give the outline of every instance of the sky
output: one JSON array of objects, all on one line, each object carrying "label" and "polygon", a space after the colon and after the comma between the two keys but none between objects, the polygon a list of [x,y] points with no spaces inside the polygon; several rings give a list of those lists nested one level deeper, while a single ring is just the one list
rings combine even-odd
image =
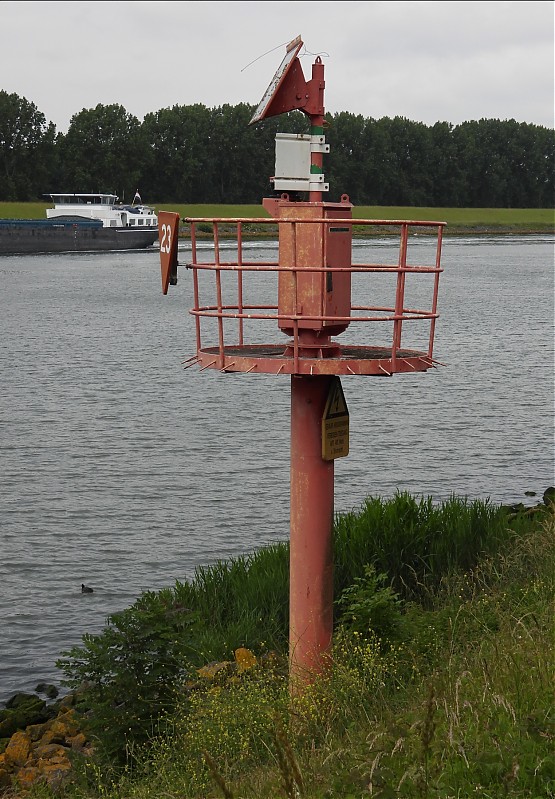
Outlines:
[{"label": "sky", "polygon": [[319,54],[325,66],[325,106],[328,113],[344,111],[374,119],[399,116],[432,125],[441,120],[455,124],[484,118],[509,119],[554,128],[554,1],[499,2],[349,2],[282,1],[204,2],[151,0],[119,1],[95,0],[83,2],[0,2],[0,89],[32,102],[60,132],[66,132],[73,114],[101,105],[118,104],[141,121],[146,114],[177,105],[202,104],[210,108],[243,102],[257,106],[286,52],[286,44],[300,35],[304,44],[300,58],[306,80],[310,79],[312,63]]}]

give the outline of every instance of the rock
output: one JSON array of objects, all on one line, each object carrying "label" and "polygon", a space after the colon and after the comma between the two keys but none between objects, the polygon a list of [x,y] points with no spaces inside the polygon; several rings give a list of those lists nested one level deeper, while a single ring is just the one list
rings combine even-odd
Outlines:
[{"label": "rock", "polygon": [[59,690],[55,685],[42,682],[36,686],[35,691],[39,693],[45,694],[49,699],[53,699],[57,698],[59,694]]},{"label": "rock", "polygon": [[8,738],[16,732],[17,728],[17,723],[14,717],[14,714],[4,710],[2,713],[8,713],[2,718],[0,718],[0,738]]},{"label": "rock", "polygon": [[55,734],[59,734],[65,737],[75,735],[79,732],[79,726],[75,712],[72,710],[62,713],[56,718],[47,724],[47,731]]},{"label": "rock", "polygon": [[257,663],[257,658],[248,648],[241,647],[234,651],[237,668],[237,672],[242,673],[253,668]]},{"label": "rock", "polygon": [[555,505],[555,487],[551,486],[551,487],[547,488],[543,495],[543,501],[546,506]]},{"label": "rock", "polygon": [[[7,789],[26,791],[37,783],[44,783],[54,790],[59,788],[71,770],[70,752],[80,752],[87,756],[91,753],[86,736],[80,729],[79,718],[75,710],[66,709],[55,717],[42,723],[29,725],[26,729],[15,731],[8,740],[5,750],[0,756],[0,795]],[[4,712],[10,714],[10,718],[26,707],[25,700],[15,709],[9,709]]]},{"label": "rock", "polygon": [[0,738],[5,737],[10,737],[15,731],[24,729],[30,725],[41,724],[56,715],[56,710],[47,706],[46,702],[34,694],[17,694],[6,703],[6,709],[0,712]]},{"label": "rock", "polygon": [[26,726],[26,731],[30,737],[32,742],[40,740],[47,730],[49,721],[38,724]]},{"label": "rock", "polygon": [[57,761],[67,759],[67,751],[62,745],[55,743],[41,743],[33,750],[33,755],[36,762],[39,767],[49,761]]},{"label": "rock", "polygon": [[68,694],[60,699],[57,703],[57,707],[61,713],[75,706],[77,699],[76,694]]},{"label": "rock", "polygon": [[72,768],[69,759],[65,758],[61,759],[57,762],[50,761],[45,763],[41,766],[38,766],[40,776],[39,779],[44,781],[54,790],[59,789],[62,783]]},{"label": "rock", "polygon": [[28,789],[36,782],[40,779],[40,772],[36,766],[27,766],[17,771],[16,783],[22,790]]},{"label": "rock", "polygon": [[13,734],[3,755],[5,765],[9,768],[12,766],[22,766],[26,763],[31,747],[31,740],[28,734],[24,731],[18,731]]},{"label": "rock", "polygon": [[40,740],[41,745],[46,745],[51,744],[55,745],[64,744],[66,740],[67,731],[64,726],[60,724],[53,728],[47,729],[41,737]]},{"label": "rock", "polygon": [[5,705],[6,709],[15,709],[23,705],[27,705],[37,700],[40,702],[45,702],[34,694],[21,692],[18,692],[8,699]]}]

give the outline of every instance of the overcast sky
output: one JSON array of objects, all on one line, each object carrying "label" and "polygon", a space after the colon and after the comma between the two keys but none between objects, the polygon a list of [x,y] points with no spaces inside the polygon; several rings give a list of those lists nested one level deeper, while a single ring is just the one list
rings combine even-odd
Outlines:
[{"label": "overcast sky", "polygon": [[208,107],[245,102],[257,106],[285,53],[285,44],[300,34],[305,46],[301,60],[307,80],[316,54],[320,54],[325,65],[325,108],[330,113],[345,111],[373,118],[401,116],[430,125],[438,121],[458,123],[484,118],[511,119],[552,128],[554,124],[554,2],[319,2],[310,1],[188,2],[154,0],[130,2],[89,2],[0,2],[0,89],[30,100],[59,131],[65,132],[73,115],[85,108],[118,103],[141,121],[147,113],[173,106],[200,103]]}]

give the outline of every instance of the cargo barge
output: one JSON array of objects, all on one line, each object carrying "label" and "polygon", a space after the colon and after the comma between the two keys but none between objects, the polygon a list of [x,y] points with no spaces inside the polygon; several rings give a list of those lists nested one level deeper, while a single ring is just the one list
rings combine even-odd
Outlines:
[{"label": "cargo barge", "polygon": [[46,210],[47,220],[0,219],[0,254],[27,254],[144,249],[153,245],[158,240],[158,221],[153,209],[142,204],[125,205],[118,203],[118,196],[111,194],[49,194],[55,206]]}]

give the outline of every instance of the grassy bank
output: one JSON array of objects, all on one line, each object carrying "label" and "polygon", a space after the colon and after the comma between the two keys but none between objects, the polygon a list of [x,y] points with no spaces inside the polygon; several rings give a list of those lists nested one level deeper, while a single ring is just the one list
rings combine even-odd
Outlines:
[{"label": "grassy bank", "polygon": [[[555,723],[552,698],[553,599],[555,584],[555,532],[553,508],[548,499],[532,508],[506,508],[454,498],[440,505],[401,494],[389,501],[370,497],[357,511],[337,517],[334,533],[335,567],[335,637],[329,672],[291,700],[287,679],[287,544],[197,570],[194,580],[163,591],[143,595],[132,608],[114,616],[103,634],[88,637],[60,663],[75,686],[87,682],[88,726],[97,743],[95,757],[76,762],[73,782],[57,791],[35,787],[31,796],[63,795],[67,799],[278,799],[355,799],[403,797],[450,799],[477,796],[487,799],[555,797]],[[246,664],[232,654],[250,649]]]},{"label": "grassy bank", "polygon": [[[555,213],[553,209],[429,208],[360,206],[353,209],[354,219],[446,221],[448,226],[447,234],[452,235],[464,233],[555,233]],[[200,205],[163,204],[155,206],[156,210],[166,210],[178,212],[181,217],[248,217],[259,218],[268,216],[261,205]],[[0,218],[15,219],[19,218],[44,219],[46,209],[52,204],[42,203],[14,203],[0,202]]]},{"label": "grassy bank", "polygon": [[[357,219],[446,221],[450,230],[458,229],[467,230],[503,230],[507,232],[555,232],[555,213],[553,209],[434,208],[359,206],[353,208],[353,217]],[[160,210],[172,210],[179,213],[181,217],[262,217],[267,215],[261,205],[230,206],[224,205],[160,205]]]},{"label": "grassy bank", "polygon": [[[361,206],[353,209],[353,219],[442,221],[447,223],[446,235],[483,234],[510,234],[555,233],[555,212],[551,209],[492,209],[391,207]],[[261,205],[236,206],[208,205],[161,205],[160,210],[172,210],[179,213],[182,218],[191,217],[248,217],[257,218],[268,216]],[[353,234],[362,236],[392,234],[392,228],[371,228],[354,226]],[[261,226],[260,232],[265,233],[268,229]]]}]

